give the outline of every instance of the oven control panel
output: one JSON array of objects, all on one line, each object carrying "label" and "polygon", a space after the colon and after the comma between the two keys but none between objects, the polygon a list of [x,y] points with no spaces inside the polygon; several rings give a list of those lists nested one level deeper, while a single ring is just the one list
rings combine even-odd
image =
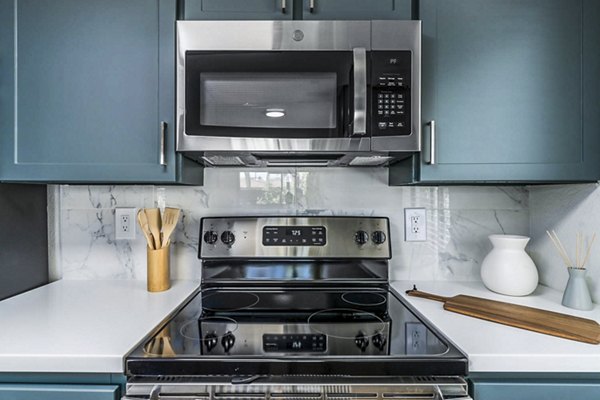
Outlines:
[{"label": "oven control panel", "polygon": [[199,259],[218,258],[236,258],[253,259],[284,258],[325,259],[340,258],[391,259],[390,231],[388,217],[316,216],[275,216],[273,217],[210,217],[202,218],[199,236]]},{"label": "oven control panel", "polygon": [[326,230],[325,226],[263,226],[262,243],[265,246],[279,246],[283,245],[294,246],[323,246],[327,244]]},{"label": "oven control panel", "polygon": [[311,352],[309,353],[321,352],[325,352],[327,349],[326,335],[320,334],[263,334],[263,348],[264,352],[292,353]]},{"label": "oven control panel", "polygon": [[372,64],[371,80],[370,84],[372,89],[371,108],[372,123],[371,130],[374,136],[388,136],[411,135],[411,67],[411,51],[378,51],[372,53],[371,66]]}]

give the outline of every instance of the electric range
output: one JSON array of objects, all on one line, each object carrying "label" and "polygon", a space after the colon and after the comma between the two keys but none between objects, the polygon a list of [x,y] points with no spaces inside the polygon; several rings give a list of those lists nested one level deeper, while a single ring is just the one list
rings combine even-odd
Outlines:
[{"label": "electric range", "polygon": [[335,394],[355,398],[400,398],[401,393],[438,398],[468,398],[464,378],[467,373],[467,358],[393,291],[388,279],[391,250],[390,225],[388,218],[368,217],[239,217],[205,218],[201,220],[199,254],[202,264],[202,288],[169,319],[157,329],[126,358],[127,394],[136,398],[152,398],[151,393],[191,399],[229,397],[234,392],[249,397],[273,398],[291,396],[297,399],[300,393],[313,393],[307,397],[330,398]]}]

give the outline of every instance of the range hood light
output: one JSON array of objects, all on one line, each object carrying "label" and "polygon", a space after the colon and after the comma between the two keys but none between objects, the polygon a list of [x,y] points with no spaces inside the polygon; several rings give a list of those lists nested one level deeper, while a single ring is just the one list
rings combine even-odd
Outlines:
[{"label": "range hood light", "polygon": [[266,109],[265,115],[268,117],[273,118],[280,118],[284,116],[285,116],[285,111],[284,109],[280,109],[272,108],[270,109]]}]

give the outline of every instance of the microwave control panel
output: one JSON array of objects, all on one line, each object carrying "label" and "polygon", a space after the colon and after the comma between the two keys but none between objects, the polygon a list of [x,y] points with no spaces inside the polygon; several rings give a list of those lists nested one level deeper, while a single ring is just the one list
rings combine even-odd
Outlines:
[{"label": "microwave control panel", "polygon": [[373,51],[371,57],[371,117],[371,131],[373,136],[388,136],[411,135],[411,51]]}]

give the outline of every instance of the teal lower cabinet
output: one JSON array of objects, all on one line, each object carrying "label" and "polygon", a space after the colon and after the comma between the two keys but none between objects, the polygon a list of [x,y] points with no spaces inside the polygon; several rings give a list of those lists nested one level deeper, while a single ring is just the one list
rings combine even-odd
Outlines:
[{"label": "teal lower cabinet", "polygon": [[81,373],[0,373],[0,400],[119,400],[125,391],[126,379],[124,375],[116,374],[91,373],[87,374]]},{"label": "teal lower cabinet", "polygon": [[582,399],[600,399],[600,373],[594,377],[586,375],[582,376],[569,374],[557,376],[545,375],[537,375],[529,378],[525,377],[521,378],[514,376],[503,378],[498,376],[494,377],[474,377],[469,378],[471,385],[471,393],[474,400],[559,400]]},{"label": "teal lower cabinet", "polygon": [[102,400],[118,400],[120,393],[120,388],[116,385],[87,385],[43,384],[0,384],[0,399],[5,400]]}]

